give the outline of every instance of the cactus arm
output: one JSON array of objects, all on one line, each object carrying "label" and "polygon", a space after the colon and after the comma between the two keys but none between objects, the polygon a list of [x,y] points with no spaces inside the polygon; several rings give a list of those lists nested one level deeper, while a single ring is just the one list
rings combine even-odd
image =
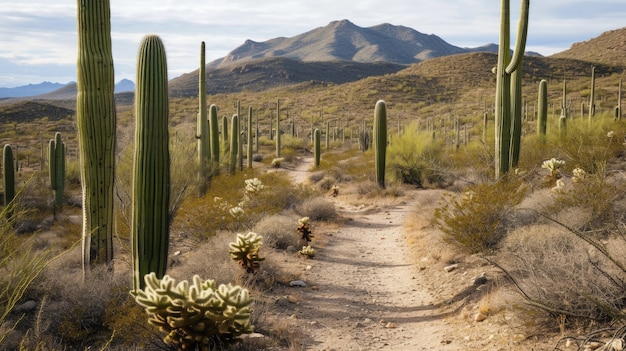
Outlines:
[{"label": "cactus arm", "polygon": [[77,106],[76,113],[81,167],[81,181],[83,201],[83,238],[82,247],[84,272],[91,264],[110,262],[113,257],[113,210],[114,196],[116,112],[114,98],[114,72],[110,30],[110,0],[77,0],[78,59],[77,64]]},{"label": "cactus arm", "polygon": [[212,104],[209,108],[209,119],[210,137],[211,147],[210,146],[212,162],[217,166],[218,164],[219,166],[220,152],[219,127],[218,122],[218,113],[216,105]]},{"label": "cactus arm", "polygon": [[236,114],[232,116],[230,130],[231,134],[230,139],[230,156],[229,171],[231,175],[235,174],[236,167],[237,163],[237,155],[239,138],[239,118]]},{"label": "cactus arm", "polygon": [[527,35],[528,28],[529,6],[529,0],[522,0],[522,2],[518,24],[516,41],[515,48],[513,55],[508,65],[504,71],[508,74],[512,74],[522,63],[525,50]]},{"label": "cactus arm", "polygon": [[249,107],[248,111],[247,130],[247,168],[252,168],[252,154],[253,150],[252,145],[253,135],[252,130],[253,126],[252,119],[253,115],[253,111],[252,107]]},{"label": "cactus arm", "polygon": [[545,79],[540,81],[539,87],[538,98],[537,124],[537,132],[540,137],[545,138],[546,134],[547,120],[547,111],[548,107],[547,96],[547,82]]},{"label": "cactus arm", "polygon": [[169,184],[170,180],[168,120],[168,104],[167,67],[165,50],[159,36],[149,35],[142,40],[138,56],[135,101],[136,128],[135,133],[135,149],[133,179],[133,214],[131,226],[133,249],[134,285],[136,290],[144,287],[144,276],[152,272],[158,277],[163,277],[166,269],[169,240]]}]

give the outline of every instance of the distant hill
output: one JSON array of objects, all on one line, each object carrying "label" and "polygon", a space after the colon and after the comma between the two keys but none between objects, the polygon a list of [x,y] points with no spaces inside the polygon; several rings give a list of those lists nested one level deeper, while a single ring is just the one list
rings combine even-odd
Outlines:
[{"label": "distant hill", "polygon": [[568,50],[549,56],[555,58],[565,58],[581,60],[590,62],[616,66],[626,68],[626,26],[624,28],[608,31],[595,38],[582,42],[574,43]]},{"label": "distant hill", "polygon": [[[368,77],[394,73],[408,67],[403,65],[385,62],[369,63],[364,63],[345,61],[319,62],[306,62],[280,57],[274,57],[238,62],[225,68],[213,69],[208,69],[206,73],[207,94],[230,93],[246,90],[251,91],[261,91],[276,87],[310,81],[314,81],[341,84],[354,81]],[[198,69],[171,80],[169,86],[171,95],[178,97],[198,96]]]},{"label": "distant hill", "polygon": [[20,122],[31,121],[42,118],[48,118],[48,120],[53,121],[59,120],[75,114],[74,110],[73,110],[41,101],[21,101],[8,105],[0,105],[0,122]]},{"label": "distant hill", "polygon": [[[76,82],[70,82],[65,84],[57,83],[44,82],[37,84],[31,84],[19,87],[11,88],[0,88],[0,98],[15,98],[34,97],[46,99],[52,99],[56,100],[61,99],[71,99],[76,97]],[[135,86],[133,82],[127,79],[121,79],[115,86],[115,93],[119,93],[133,91],[135,90]]]},{"label": "distant hill", "polygon": [[11,88],[0,88],[0,98],[17,97],[22,97],[33,96],[43,94],[62,88],[65,84],[59,83],[43,82],[38,84],[28,84],[28,85]]},{"label": "distant hill", "polygon": [[248,40],[225,57],[214,61],[207,65],[211,68],[221,68],[234,64],[266,57],[283,57],[305,62],[322,61],[349,61],[367,63],[382,61],[399,64],[411,64],[435,57],[468,52],[472,50],[457,47],[446,42],[434,34],[424,34],[408,27],[391,25],[386,23],[367,28],[360,27],[347,20],[331,22],[327,25],[290,38],[281,37],[262,42]]}]

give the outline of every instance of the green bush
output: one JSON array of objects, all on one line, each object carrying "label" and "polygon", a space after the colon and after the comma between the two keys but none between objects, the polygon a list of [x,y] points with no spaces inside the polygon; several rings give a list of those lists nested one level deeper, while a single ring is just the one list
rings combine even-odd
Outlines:
[{"label": "green bush", "polygon": [[459,196],[450,194],[444,197],[443,204],[434,211],[433,224],[444,232],[444,241],[456,244],[470,253],[484,252],[495,247],[504,235],[504,231],[500,224],[508,213],[523,200],[527,189],[520,180],[506,178],[494,183],[484,183],[468,187],[466,191]]},{"label": "green bush", "polygon": [[[429,184],[440,184],[443,180],[440,174],[437,173],[431,165],[439,163],[442,151],[442,145],[433,139],[431,134],[423,132],[419,133],[415,132],[406,132],[400,137],[394,139],[388,149],[388,169],[391,173],[392,179],[406,184],[410,184],[422,188]],[[416,130],[416,125],[410,125],[406,130]]]}]

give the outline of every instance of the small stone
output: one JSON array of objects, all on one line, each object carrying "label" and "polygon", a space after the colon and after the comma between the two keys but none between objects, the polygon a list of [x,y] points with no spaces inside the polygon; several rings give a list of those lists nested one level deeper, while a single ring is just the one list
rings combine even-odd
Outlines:
[{"label": "small stone", "polygon": [[385,328],[390,329],[396,328],[396,324],[392,322],[390,322],[386,324],[385,327]]},{"label": "small stone", "polygon": [[474,321],[477,322],[481,322],[487,319],[487,316],[485,314],[478,312],[474,317]]},{"label": "small stone", "polygon": [[264,338],[266,337],[262,334],[260,333],[251,333],[249,334],[243,334],[242,333],[241,338],[247,339]]},{"label": "small stone", "polygon": [[29,300],[19,305],[14,308],[14,312],[18,313],[22,313],[27,312],[34,310],[37,306],[37,302],[33,300]]},{"label": "small stone", "polygon": [[289,285],[293,287],[306,287],[307,285],[304,281],[300,280],[290,281]]},{"label": "small stone", "polygon": [[307,265],[305,269],[306,270],[308,271],[312,269],[312,266],[311,265]]},{"label": "small stone", "polygon": [[624,349],[624,343],[622,339],[615,339],[607,342],[604,348],[605,350],[612,351],[623,351]]},{"label": "small stone", "polygon": [[458,264],[454,264],[444,267],[444,271],[449,272],[453,271],[454,269],[458,268]]}]

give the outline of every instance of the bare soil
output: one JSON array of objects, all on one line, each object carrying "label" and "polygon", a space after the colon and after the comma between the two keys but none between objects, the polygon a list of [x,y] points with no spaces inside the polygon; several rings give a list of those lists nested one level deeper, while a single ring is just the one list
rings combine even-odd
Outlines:
[{"label": "bare soil", "polygon": [[[393,198],[363,198],[340,189],[340,196],[330,197],[343,218],[342,225],[322,225],[313,228],[314,239],[311,245],[318,250],[314,259],[285,260],[285,264],[296,265],[306,286],[285,286],[278,289],[272,314],[279,319],[285,320],[302,334],[301,345],[292,345],[291,349],[316,350],[552,350],[557,339],[544,337],[538,338],[528,335],[515,316],[514,304],[515,294],[502,285],[499,272],[480,258],[460,254],[441,241],[440,236],[430,223],[429,217],[442,191],[405,189],[402,196]],[[295,183],[306,182],[311,160],[305,158],[290,173]]]}]

